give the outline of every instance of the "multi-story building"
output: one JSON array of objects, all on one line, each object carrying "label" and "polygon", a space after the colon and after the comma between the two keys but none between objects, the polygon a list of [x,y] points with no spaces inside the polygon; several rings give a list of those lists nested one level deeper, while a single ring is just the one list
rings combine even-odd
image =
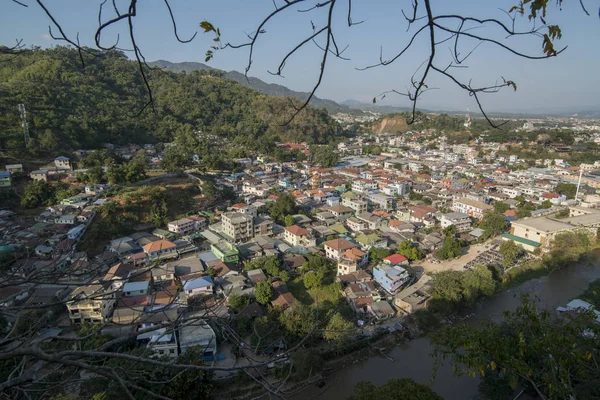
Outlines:
[{"label": "multi-story building", "polygon": [[338,204],[330,207],[327,210],[337,218],[341,218],[348,217],[352,214],[354,210],[350,207]]},{"label": "multi-story building", "polygon": [[54,159],[55,165],[57,169],[71,169],[71,166],[70,161],[68,157],[60,156]]},{"label": "multi-story building", "polygon": [[368,203],[364,200],[357,198],[345,197],[343,198],[342,199],[342,205],[353,209],[355,213],[362,213],[367,211],[368,207]]},{"label": "multi-story building", "polygon": [[383,193],[389,196],[399,195],[403,196],[408,194],[410,190],[410,185],[407,183],[394,183],[386,186],[382,188]]},{"label": "multi-story building", "polygon": [[395,202],[394,198],[392,197],[380,194],[366,194],[365,199],[375,208],[379,208],[385,210],[390,210],[394,208]]},{"label": "multi-story building", "polygon": [[235,242],[247,240],[254,237],[254,218],[250,215],[244,213],[234,212],[223,213],[221,228],[222,232]]},{"label": "multi-story building", "polygon": [[336,261],[340,259],[341,255],[347,250],[358,247],[358,245],[349,241],[344,239],[339,238],[333,240],[327,241],[323,243],[326,255],[326,257],[332,259],[336,260]]},{"label": "multi-story building", "polygon": [[382,262],[373,269],[373,274],[374,278],[380,286],[390,293],[394,293],[410,280],[410,276],[406,270],[406,269],[398,265],[390,265]]},{"label": "multi-story building", "polygon": [[211,250],[215,256],[219,259],[224,262],[232,262],[236,263],[239,262],[239,251],[236,246],[230,243],[225,241],[220,241],[222,242],[215,243],[211,245]]},{"label": "multi-story building", "polygon": [[373,180],[364,179],[360,178],[361,179],[357,179],[353,180],[352,185],[352,191],[358,193],[367,193],[371,190],[377,189],[377,182]]},{"label": "multi-story building", "polygon": [[147,254],[150,261],[174,258],[178,257],[178,254],[176,250],[176,246],[174,243],[164,239],[162,239],[149,243],[142,247],[143,251]]},{"label": "multi-story building", "polygon": [[66,304],[71,322],[75,325],[79,325],[84,322],[93,323],[104,323],[111,317],[116,301],[116,294],[112,287],[111,281],[103,284],[97,283],[93,283],[89,285],[76,288],[71,295],[71,297]]},{"label": "multi-story building", "polygon": [[367,264],[368,260],[368,253],[362,251],[356,248],[351,248],[342,253],[338,261],[337,275],[344,275],[352,273],[356,271],[360,268]]},{"label": "multi-story building", "polygon": [[486,211],[493,209],[493,206],[487,204],[482,202],[465,198],[454,200],[452,207],[453,211],[463,213],[478,219],[482,219]]},{"label": "multi-story building", "polygon": [[441,224],[442,228],[446,228],[452,225],[456,226],[457,232],[465,232],[471,229],[471,218],[466,214],[458,212],[452,212],[454,213],[449,213],[441,215]]},{"label": "multi-story building", "polygon": [[48,179],[48,170],[35,170],[37,171],[33,171],[30,173],[30,177],[32,180],[41,181],[47,181]]},{"label": "multi-story building", "polygon": [[288,243],[293,246],[301,246],[308,247],[315,246],[316,242],[315,238],[310,234],[308,230],[296,225],[292,225],[285,228],[284,235],[284,240]]},{"label": "multi-story building", "polygon": [[195,231],[196,224],[193,220],[186,218],[181,218],[183,219],[176,220],[168,223],[168,231],[181,235],[188,235]]},{"label": "multi-story building", "polygon": [[357,214],[357,219],[363,222],[369,229],[374,230],[379,229],[387,225],[387,222],[383,218],[376,215],[368,212]]}]

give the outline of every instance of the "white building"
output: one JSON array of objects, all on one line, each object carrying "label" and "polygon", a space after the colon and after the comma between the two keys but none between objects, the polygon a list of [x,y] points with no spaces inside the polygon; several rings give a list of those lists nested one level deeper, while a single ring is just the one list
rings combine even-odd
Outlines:
[{"label": "white building", "polygon": [[487,204],[482,202],[466,198],[462,198],[454,201],[452,207],[453,211],[466,214],[473,217],[478,219],[482,219],[485,212],[493,209],[493,206]]},{"label": "white building", "polygon": [[452,225],[456,226],[457,232],[465,232],[470,230],[471,226],[471,218],[466,214],[459,212],[452,212],[454,213],[449,213],[441,215],[441,224],[442,228],[446,228]]},{"label": "white building", "polygon": [[187,218],[184,218],[174,221],[168,223],[168,231],[181,235],[187,235],[194,232],[196,226],[195,221]]}]

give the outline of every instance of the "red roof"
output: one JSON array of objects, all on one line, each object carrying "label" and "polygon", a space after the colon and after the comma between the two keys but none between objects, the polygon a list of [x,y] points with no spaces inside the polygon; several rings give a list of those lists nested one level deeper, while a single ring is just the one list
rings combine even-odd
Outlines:
[{"label": "red roof", "polygon": [[240,209],[248,207],[248,205],[244,203],[239,203],[232,205],[231,208],[236,209]]},{"label": "red roof", "polygon": [[305,236],[309,234],[309,231],[301,227],[296,225],[292,225],[285,228],[285,229],[293,235],[298,236]]},{"label": "red roof", "polygon": [[344,239],[339,238],[337,239],[332,240],[324,242],[324,245],[329,247],[335,250],[344,250],[356,247],[358,247],[357,245]]},{"label": "red roof", "polygon": [[400,254],[393,254],[389,256],[384,258],[383,260],[388,262],[392,264],[399,264],[403,262],[408,261],[408,259],[404,256]]}]

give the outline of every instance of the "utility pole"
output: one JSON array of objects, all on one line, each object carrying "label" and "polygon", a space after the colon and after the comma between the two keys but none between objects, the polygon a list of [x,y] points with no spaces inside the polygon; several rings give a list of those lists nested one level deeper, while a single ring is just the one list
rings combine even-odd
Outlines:
[{"label": "utility pole", "polygon": [[24,140],[26,146],[29,141],[30,137],[29,136],[27,119],[27,115],[26,111],[25,106],[22,102],[18,106],[18,108],[20,112],[22,124]]},{"label": "utility pole", "polygon": [[582,170],[580,166],[580,173],[578,182],[577,187],[576,195],[575,198],[575,202],[576,200],[577,202],[580,189],[581,182],[583,173],[583,168]]}]

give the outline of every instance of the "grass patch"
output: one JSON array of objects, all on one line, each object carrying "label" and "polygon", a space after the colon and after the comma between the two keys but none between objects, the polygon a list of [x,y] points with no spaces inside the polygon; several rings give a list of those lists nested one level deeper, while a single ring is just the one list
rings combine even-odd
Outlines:
[{"label": "grass patch", "polygon": [[312,305],[314,301],[313,299],[304,285],[301,277],[298,277],[288,282],[287,283],[288,288],[294,297],[303,304],[308,305]]},{"label": "grass patch", "polygon": [[340,289],[340,283],[331,283],[333,284],[326,285],[308,290],[308,294],[312,297],[314,303],[318,303],[320,305],[325,304],[323,303],[337,304],[341,298]]},{"label": "grass patch", "polygon": [[514,267],[508,270],[503,277],[502,288],[503,289],[509,288],[532,279],[535,279],[547,275],[555,269],[549,268],[542,260],[536,259]]}]

